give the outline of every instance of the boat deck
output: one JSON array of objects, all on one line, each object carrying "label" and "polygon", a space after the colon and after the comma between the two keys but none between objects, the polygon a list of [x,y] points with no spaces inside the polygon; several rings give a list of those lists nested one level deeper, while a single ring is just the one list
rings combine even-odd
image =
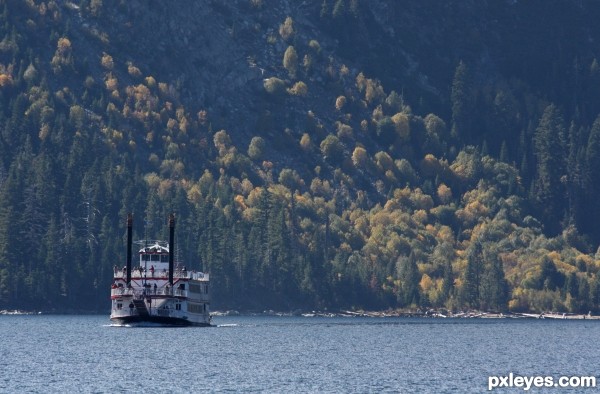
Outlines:
[{"label": "boat deck", "polygon": [[[139,267],[135,269],[132,269],[131,276],[132,279],[169,279],[169,274],[168,270],[157,270],[153,271],[149,269],[145,271]],[[195,271],[175,270],[173,277],[175,279],[194,280],[203,281],[209,281],[209,274]],[[115,267],[114,274],[114,279],[126,279],[126,270],[124,269],[120,270]]]}]

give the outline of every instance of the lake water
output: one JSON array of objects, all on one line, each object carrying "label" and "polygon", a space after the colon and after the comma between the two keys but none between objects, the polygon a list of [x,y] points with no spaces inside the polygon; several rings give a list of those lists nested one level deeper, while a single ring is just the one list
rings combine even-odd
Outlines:
[{"label": "lake water", "polygon": [[[256,317],[214,317],[214,328],[112,327],[107,316],[39,316],[0,316],[0,393],[90,392],[97,393],[133,392],[139,393],[238,392],[319,392],[366,393],[395,392],[408,393],[483,392],[487,390],[488,376],[513,374],[527,376],[600,376],[600,321],[582,321],[461,319]],[[593,388],[579,388],[567,392],[594,392]],[[557,394],[565,389],[542,389]],[[502,392],[519,392],[524,390],[514,389]],[[529,392],[542,392],[533,388]]]}]

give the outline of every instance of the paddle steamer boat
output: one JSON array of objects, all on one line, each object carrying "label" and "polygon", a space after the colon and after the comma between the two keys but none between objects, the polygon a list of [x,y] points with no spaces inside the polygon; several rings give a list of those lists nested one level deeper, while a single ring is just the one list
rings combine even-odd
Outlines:
[{"label": "paddle steamer boat", "polygon": [[138,241],[140,247],[134,267],[132,260],[132,230],[133,214],[127,216],[127,252],[126,265],[121,269],[115,265],[113,282],[111,288],[111,299],[112,305],[110,318],[112,322],[121,325],[155,324],[169,326],[210,326],[210,297],[209,274],[187,270],[185,266],[174,263],[174,239],[175,219],[174,215],[169,215],[169,241]]}]

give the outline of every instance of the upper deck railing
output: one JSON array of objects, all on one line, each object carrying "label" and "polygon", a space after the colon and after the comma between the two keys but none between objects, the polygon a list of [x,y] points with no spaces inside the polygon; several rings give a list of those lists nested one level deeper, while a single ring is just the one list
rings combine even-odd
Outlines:
[{"label": "upper deck railing", "polygon": [[[144,271],[144,268],[137,267],[132,269],[131,276],[132,279],[168,279],[169,277],[168,270],[154,270],[148,269]],[[189,279],[203,281],[209,281],[209,274],[195,271],[175,270],[173,277],[175,279]],[[114,279],[126,279],[126,273],[125,269],[114,269]]]},{"label": "upper deck railing", "polygon": [[147,296],[154,296],[152,295],[162,296],[188,297],[188,291],[186,290],[179,289],[175,287],[170,287],[160,288],[154,289],[151,287],[144,289],[138,289],[122,287],[119,287],[111,289],[111,296],[134,296],[134,298],[139,299],[145,298]]},{"label": "upper deck railing", "polygon": [[172,286],[158,287],[156,288],[149,286],[143,289],[137,288],[120,286],[111,288],[111,298],[116,298],[132,296],[135,299],[141,299],[159,297],[177,297],[186,298],[192,301],[203,302],[210,302],[210,295],[207,289],[205,293],[195,293],[191,292],[187,289],[182,289],[176,286],[170,287]]}]

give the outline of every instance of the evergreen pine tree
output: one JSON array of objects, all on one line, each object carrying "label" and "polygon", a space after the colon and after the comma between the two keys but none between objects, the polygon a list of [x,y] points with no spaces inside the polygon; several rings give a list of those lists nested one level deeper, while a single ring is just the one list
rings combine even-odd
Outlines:
[{"label": "evergreen pine tree", "polygon": [[444,301],[449,299],[453,293],[454,287],[454,277],[452,267],[450,260],[447,260],[444,266],[444,273],[442,285],[442,297]]},{"label": "evergreen pine tree", "polygon": [[560,228],[560,222],[566,209],[565,202],[565,190],[562,177],[566,174],[566,150],[564,126],[562,116],[556,106],[551,103],[545,110],[535,134],[534,139],[535,154],[537,162],[537,170],[535,184],[534,197],[545,221],[546,227],[551,234],[557,234]]},{"label": "evergreen pine tree", "polygon": [[453,137],[459,141],[470,142],[471,131],[470,120],[474,115],[473,110],[474,106],[473,101],[473,88],[471,83],[471,79],[468,66],[461,60],[456,68],[452,85],[451,95],[452,111],[452,126],[451,133]]},{"label": "evergreen pine tree", "polygon": [[504,268],[503,270],[502,262],[498,256],[498,250],[487,250],[484,254],[485,262],[484,271],[481,277],[481,306],[486,309],[503,310],[507,308],[508,294],[508,283],[505,277]]},{"label": "evergreen pine tree", "polygon": [[600,205],[597,201],[600,194],[600,115],[598,115],[590,131],[589,136],[585,150],[584,178],[585,201],[584,199],[585,209],[584,220],[585,220],[583,228],[593,234],[596,241],[600,240],[600,228],[597,226],[600,221]]},{"label": "evergreen pine tree", "polygon": [[420,277],[416,261],[416,256],[413,250],[408,257],[400,259],[397,264],[398,265],[397,270],[399,275],[399,279],[401,283],[399,291],[398,300],[402,306],[406,306],[419,305],[420,301],[420,294],[419,283]]},{"label": "evergreen pine tree", "polygon": [[472,308],[480,308],[480,291],[483,260],[483,252],[481,243],[479,240],[475,240],[467,250],[467,262],[463,277],[462,294],[462,303]]}]

